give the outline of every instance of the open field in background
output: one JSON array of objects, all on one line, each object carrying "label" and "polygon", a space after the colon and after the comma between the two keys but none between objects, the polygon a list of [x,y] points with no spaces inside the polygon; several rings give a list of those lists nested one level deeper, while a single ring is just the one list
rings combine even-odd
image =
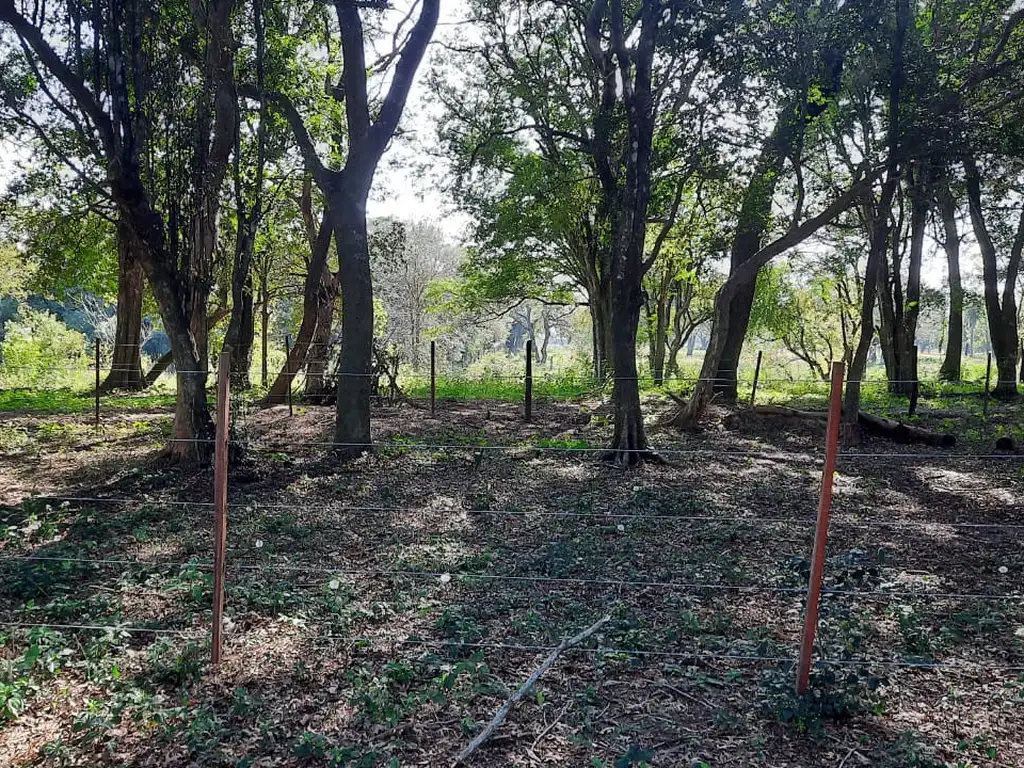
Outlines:
[{"label": "open field in background", "polygon": [[[374,411],[375,455],[342,467],[318,444],[330,439],[333,410],[313,407],[256,409],[246,397],[234,407],[239,463],[231,473],[225,664],[208,668],[211,598],[212,472],[184,473],[161,465],[156,454],[170,430],[169,402],[110,397],[98,432],[91,424],[91,399],[37,392],[57,408],[18,407],[2,416],[0,448],[0,765],[445,766],[562,638],[610,613],[612,619],[585,648],[565,655],[471,763],[478,766],[906,766],[1020,766],[1024,748],[1023,456],[990,457],[995,436],[1021,433],[1020,406],[992,403],[988,421],[980,419],[981,395],[923,389],[918,422],[959,436],[951,451],[868,440],[840,456],[819,643],[813,697],[799,701],[791,694],[824,445],[814,425],[745,420],[732,430],[714,422],[700,435],[661,429],[654,422],[672,405],[657,391],[647,395],[652,441],[672,464],[619,473],[593,459],[611,433],[611,412],[598,395],[537,404],[533,424],[522,423],[519,385],[503,390],[492,380],[450,389],[436,416],[410,403]],[[789,384],[788,403],[823,404],[827,386]],[[884,395],[884,384],[864,393],[873,410],[900,413],[907,401]],[[786,399],[766,370],[757,399]]]}]

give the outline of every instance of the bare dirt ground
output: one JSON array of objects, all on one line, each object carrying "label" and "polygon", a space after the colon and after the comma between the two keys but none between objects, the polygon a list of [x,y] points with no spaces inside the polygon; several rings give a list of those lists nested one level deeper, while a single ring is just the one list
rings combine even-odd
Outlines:
[{"label": "bare dirt ground", "polygon": [[[377,410],[373,438],[387,446],[356,462],[340,465],[328,451],[333,413],[321,408],[239,409],[233,429],[239,446],[231,476],[225,663],[208,667],[211,588],[212,473],[167,469],[156,456],[169,421],[164,410],[111,414],[96,434],[85,417],[8,416],[0,465],[0,629],[7,669],[0,678],[0,765],[267,766],[446,766],[559,641],[608,614],[611,620],[581,648],[566,653],[471,761],[474,766],[1024,766],[1023,457],[992,454],[993,434],[1017,427],[1010,407],[988,422],[925,410],[921,421],[959,433],[962,441],[950,451],[869,441],[844,451],[839,464],[812,696],[792,694],[823,453],[819,426],[744,419],[737,429],[688,434],[652,429],[651,439],[671,463],[623,473],[594,460],[611,428],[600,403],[538,404],[531,425],[511,403],[441,403],[437,417],[410,405]],[[27,500],[37,494],[77,500]]]}]

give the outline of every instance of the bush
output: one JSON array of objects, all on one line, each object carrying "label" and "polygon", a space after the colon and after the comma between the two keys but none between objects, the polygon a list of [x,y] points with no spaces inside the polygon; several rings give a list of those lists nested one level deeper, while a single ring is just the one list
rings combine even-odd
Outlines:
[{"label": "bush", "polygon": [[80,367],[84,370],[87,366],[85,335],[68,328],[54,315],[45,311],[36,311],[23,306],[19,310],[19,320],[8,322],[0,349],[1,369],[5,385],[9,387],[36,387],[46,385],[54,386],[66,378],[70,370]]}]

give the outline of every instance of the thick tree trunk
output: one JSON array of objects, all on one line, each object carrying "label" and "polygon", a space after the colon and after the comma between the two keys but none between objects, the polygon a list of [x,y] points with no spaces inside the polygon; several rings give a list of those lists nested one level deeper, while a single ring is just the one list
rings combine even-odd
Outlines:
[{"label": "thick tree trunk", "polygon": [[614,356],[613,352],[612,321],[611,290],[610,281],[604,279],[596,282],[589,291],[589,308],[593,331],[594,357],[594,378],[601,381],[613,370]]},{"label": "thick tree trunk", "polygon": [[337,389],[335,440],[338,453],[343,457],[355,457],[371,449],[370,408],[373,331],[373,290],[368,249],[365,205],[366,195],[359,187],[369,190],[369,178],[355,189],[333,190],[330,201],[341,276],[342,320],[342,340]]},{"label": "thick tree trunk", "polygon": [[326,379],[328,360],[339,288],[338,279],[325,267],[317,291],[316,325],[306,358],[305,396],[310,403],[320,404],[328,400],[331,394],[328,390],[329,385]]},{"label": "thick tree trunk", "polygon": [[973,227],[982,256],[985,306],[993,355],[997,363],[998,380],[992,391],[993,396],[1002,399],[1011,399],[1017,397],[1017,366],[1020,341],[1017,325],[1016,284],[1024,251],[1024,213],[1021,215],[1007,264],[1002,295],[999,290],[999,272],[995,245],[987,228],[982,205],[980,171],[973,157],[967,156],[964,160],[967,193]]},{"label": "thick tree trunk", "polygon": [[254,300],[251,283],[246,286],[241,297],[241,308],[238,334],[231,347],[232,353],[231,362],[232,386],[240,389],[247,390],[252,386],[250,374],[255,332],[255,323]]},{"label": "thick tree trunk", "polygon": [[[773,199],[787,153],[792,151],[802,138],[804,126],[799,102],[786,103],[777,117],[774,129],[765,142],[744,194],[737,227],[730,252],[730,275],[734,273],[759,250],[770,219]],[[721,356],[714,377],[714,392],[727,401],[735,401],[738,395],[738,368],[752,309],[756,286],[756,280],[736,288],[727,310],[729,316],[728,329],[722,340]]]},{"label": "thick tree trunk", "polygon": [[135,258],[135,245],[129,225],[121,218],[117,230],[118,264],[118,292],[115,336],[110,371],[101,386],[102,392],[120,389],[139,390],[146,386],[141,367],[141,335],[143,304],[145,285],[145,272],[140,262]]},{"label": "thick tree trunk", "polygon": [[943,245],[947,258],[949,290],[949,306],[947,326],[945,356],[938,375],[940,380],[959,381],[962,376],[962,361],[964,339],[963,308],[964,292],[962,286],[960,267],[960,239],[957,227],[955,202],[946,182],[938,193],[938,206],[944,231],[944,241]]}]

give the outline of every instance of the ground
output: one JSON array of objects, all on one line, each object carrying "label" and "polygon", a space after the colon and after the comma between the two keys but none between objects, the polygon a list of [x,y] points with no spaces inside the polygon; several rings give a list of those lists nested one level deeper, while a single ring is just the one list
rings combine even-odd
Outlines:
[{"label": "ground", "polygon": [[121,402],[105,410],[99,431],[87,413],[10,412],[0,426],[0,626],[0,765],[263,766],[442,766],[450,762],[562,639],[608,615],[612,619],[583,647],[566,652],[469,764],[476,766],[1012,766],[1024,766],[1024,554],[1020,547],[1024,456],[992,456],[995,436],[1018,428],[1018,406],[993,404],[989,420],[980,419],[981,400],[933,401],[925,396],[919,422],[958,434],[958,446],[948,450],[867,440],[840,456],[831,530],[812,695],[798,699],[793,688],[824,447],[821,425],[749,418],[689,435],[658,428],[653,420],[671,404],[649,401],[651,439],[669,463],[620,472],[594,458],[610,432],[610,417],[599,397],[538,404],[529,425],[516,402],[440,402],[436,418],[424,407],[404,404],[375,411],[374,438],[387,446],[352,464],[338,465],[327,450],[333,414],[327,409],[236,406],[230,494],[226,643],[221,667],[210,667],[212,472],[168,469],[157,456],[170,427],[164,404]]}]

